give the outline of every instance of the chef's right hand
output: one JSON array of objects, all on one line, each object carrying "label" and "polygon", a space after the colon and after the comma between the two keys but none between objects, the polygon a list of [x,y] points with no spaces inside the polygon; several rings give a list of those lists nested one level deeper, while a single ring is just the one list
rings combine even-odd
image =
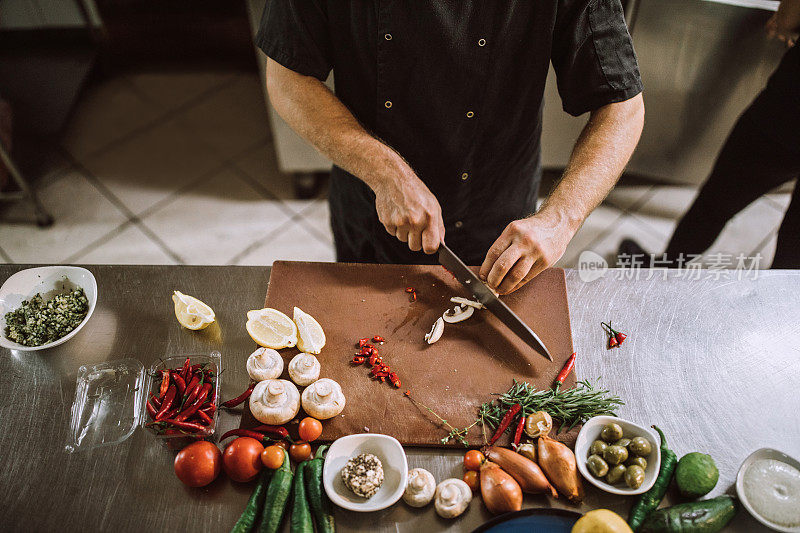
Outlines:
[{"label": "chef's right hand", "polygon": [[444,239],[445,230],[443,222],[441,208],[436,198],[422,181],[409,168],[408,171],[384,180],[374,187],[376,198],[376,208],[379,219],[389,234],[396,236],[401,242],[406,242],[412,251],[424,250],[425,254],[434,254],[438,249],[439,245]]}]

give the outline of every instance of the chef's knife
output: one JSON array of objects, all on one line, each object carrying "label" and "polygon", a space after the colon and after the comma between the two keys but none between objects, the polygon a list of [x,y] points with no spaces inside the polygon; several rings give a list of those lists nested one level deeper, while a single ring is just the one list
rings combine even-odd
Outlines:
[{"label": "chef's knife", "polygon": [[539,353],[551,361],[553,360],[546,347],[536,334],[505,304],[496,296],[492,290],[443,243],[439,246],[439,263],[443,266],[482,304],[513,332]]}]

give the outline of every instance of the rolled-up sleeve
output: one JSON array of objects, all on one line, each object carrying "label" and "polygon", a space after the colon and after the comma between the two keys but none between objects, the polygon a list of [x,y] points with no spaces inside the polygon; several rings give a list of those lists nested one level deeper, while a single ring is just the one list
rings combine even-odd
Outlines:
[{"label": "rolled-up sleeve", "polygon": [[322,81],[326,79],[332,67],[331,41],[326,10],[322,0],[267,0],[256,39],[256,44],[266,55],[287,68],[304,75],[316,77]]},{"label": "rolled-up sleeve", "polygon": [[630,35],[627,29],[620,0],[567,0],[559,4],[553,35],[551,58],[557,77],[558,88],[564,111],[575,116],[597,109],[608,104],[628,100],[641,92],[643,88],[637,62]]}]

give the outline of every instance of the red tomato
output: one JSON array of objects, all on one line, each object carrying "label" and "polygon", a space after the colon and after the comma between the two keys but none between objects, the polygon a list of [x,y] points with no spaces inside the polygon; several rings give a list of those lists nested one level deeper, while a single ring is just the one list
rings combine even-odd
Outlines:
[{"label": "red tomato", "polygon": [[467,484],[473,492],[480,490],[480,483],[479,472],[471,470],[468,470],[463,477],[463,481],[467,483]]},{"label": "red tomato", "polygon": [[469,450],[464,457],[464,468],[467,470],[478,471],[481,465],[485,459],[485,457],[480,451],[476,450]]},{"label": "red tomato", "polygon": [[272,445],[265,448],[260,457],[263,464],[266,468],[275,470],[281,467],[285,458],[284,448],[274,445]]},{"label": "red tomato", "polygon": [[261,454],[264,450],[263,445],[256,439],[249,437],[239,437],[230,443],[223,454],[223,465],[226,473],[232,480],[240,482],[246,482],[255,478],[262,469]]},{"label": "red tomato", "polygon": [[177,476],[185,485],[192,487],[201,487],[210,484],[219,475],[222,464],[222,455],[216,445],[206,441],[197,441],[185,447],[175,456],[174,469]]},{"label": "red tomato", "polygon": [[304,441],[310,442],[314,441],[320,437],[323,431],[322,424],[319,420],[311,417],[306,417],[300,422],[298,430],[300,439]]},{"label": "red tomato", "polygon": [[311,459],[311,447],[309,443],[305,442],[299,442],[291,445],[289,450],[289,454],[292,460],[298,463]]}]

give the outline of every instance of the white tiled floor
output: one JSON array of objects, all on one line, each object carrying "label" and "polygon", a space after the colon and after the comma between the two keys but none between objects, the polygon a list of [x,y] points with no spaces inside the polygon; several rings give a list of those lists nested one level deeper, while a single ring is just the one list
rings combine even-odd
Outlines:
[{"label": "white tiled floor", "polygon": [[[57,221],[45,231],[36,227],[26,204],[0,204],[0,261],[43,263],[158,263],[267,265],[278,259],[335,260],[325,198],[303,201],[294,199],[292,176],[280,173],[272,144],[260,81],[256,74],[222,71],[131,72],[87,88],[66,131],[61,147],[63,158],[36,184],[43,201]],[[633,237],[647,249],[660,254],[678,220],[696,195],[695,188],[640,185],[617,187],[583,225],[558,264],[573,267],[582,250],[592,250],[612,260],[621,239]],[[789,201],[788,192],[770,194],[751,205],[728,225],[710,252],[762,254],[769,260],[774,252],[776,230]]]}]

